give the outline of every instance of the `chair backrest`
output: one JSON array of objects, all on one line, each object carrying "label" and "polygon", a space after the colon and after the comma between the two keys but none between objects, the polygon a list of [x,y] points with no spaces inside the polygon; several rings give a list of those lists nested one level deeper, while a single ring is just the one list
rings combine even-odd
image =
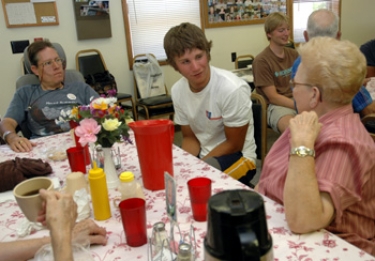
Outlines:
[{"label": "chair backrest", "polygon": [[[144,90],[140,91],[141,86],[139,86],[140,80],[136,80],[137,76],[136,77],[137,72],[137,68],[141,68],[136,65],[136,63],[140,63],[142,66],[143,64],[145,69],[147,65],[147,68],[151,69],[154,67],[148,66],[150,63],[147,57],[147,55],[150,57],[154,57],[152,58],[157,62],[157,67],[156,70],[161,70],[160,65],[157,61],[156,60],[156,58],[154,54],[148,53],[150,54],[140,54],[139,54],[135,56],[134,55],[132,69],[133,67],[134,85],[134,92],[136,97],[136,101],[142,98],[148,98],[154,96],[163,95],[167,95],[168,97],[168,90],[165,84],[164,79],[163,73],[161,72],[161,76],[155,81],[155,77],[153,80],[153,86],[155,82],[164,86],[163,90],[159,90],[159,93],[155,92],[155,94],[151,93],[150,94],[146,96],[142,95],[142,92],[144,92]],[[150,89],[155,90],[158,88],[155,88],[150,86]],[[149,83],[146,83],[142,78],[142,83],[143,81],[145,85]],[[139,75],[144,74],[144,72],[139,74]],[[143,86],[146,88],[148,87]]]},{"label": "chair backrest", "polygon": [[246,54],[248,55],[243,55],[237,56],[237,57],[235,61],[235,69],[246,68],[247,66],[252,64],[254,59],[254,56],[250,54]]},{"label": "chair backrest", "polygon": [[260,95],[256,93],[252,93],[251,96],[252,101],[253,101],[252,105],[254,124],[254,137],[257,148],[256,149],[257,158],[261,160],[261,164],[264,165],[263,164],[267,149],[267,128],[266,115],[267,105],[265,99]]},{"label": "chair backrest", "polygon": [[374,141],[375,141],[375,114],[373,113],[371,114],[369,114],[363,117],[361,120],[367,130]]},{"label": "chair backrest", "polygon": [[105,63],[104,59],[100,51],[96,49],[85,49],[87,50],[82,50],[78,51],[75,58],[76,60],[76,69],[82,73],[84,77],[88,76],[90,74],[101,73],[105,71],[107,71],[107,67]]}]

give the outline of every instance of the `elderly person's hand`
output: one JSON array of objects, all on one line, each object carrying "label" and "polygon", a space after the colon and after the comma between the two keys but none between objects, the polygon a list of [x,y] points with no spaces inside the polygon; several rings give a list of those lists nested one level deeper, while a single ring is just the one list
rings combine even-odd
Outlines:
[{"label": "elderly person's hand", "polygon": [[63,226],[57,225],[60,222],[67,220],[64,225],[67,225],[66,229],[72,230],[72,241],[75,242],[84,244],[86,239],[89,239],[90,244],[97,244],[106,245],[107,241],[106,234],[106,229],[97,225],[92,219],[86,219],[79,222],[75,223],[77,216],[76,205],[71,195],[52,191],[47,191],[42,189],[40,192],[41,197],[46,200],[43,209],[39,214],[37,221],[41,222],[49,228],[53,227],[62,230]]},{"label": "elderly person's hand", "polygon": [[305,146],[309,148],[313,148],[317,137],[321,129],[322,124],[319,123],[317,114],[313,111],[307,112],[305,111],[300,114],[296,115],[295,117],[291,119],[289,125],[291,134],[291,138],[290,143],[292,148],[301,146]]},{"label": "elderly person's hand", "polygon": [[33,142],[26,138],[19,136],[16,134],[12,134],[11,137],[7,137],[7,141],[6,141],[12,150],[16,152],[30,152],[35,145],[36,147],[36,143]]},{"label": "elderly person's hand", "polygon": [[60,230],[72,230],[76,222],[77,214],[77,206],[70,194],[65,194],[55,191],[49,191],[42,189],[39,191],[41,197],[44,201],[44,207],[39,216],[37,220],[47,226],[51,230],[57,229]]},{"label": "elderly person's hand", "polygon": [[81,221],[76,224],[73,230],[73,241],[76,241],[77,243],[81,243],[81,241],[86,239],[88,238],[90,242],[90,244],[97,244],[106,245],[107,241],[106,234],[107,233],[105,228],[101,227],[100,227],[91,219],[86,219]]}]

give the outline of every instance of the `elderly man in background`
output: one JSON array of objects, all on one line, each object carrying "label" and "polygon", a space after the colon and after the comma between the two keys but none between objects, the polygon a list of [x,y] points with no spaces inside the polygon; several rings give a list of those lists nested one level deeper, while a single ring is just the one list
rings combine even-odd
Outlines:
[{"label": "elderly man in background", "polygon": [[[339,18],[336,14],[329,10],[325,9],[320,9],[311,13],[308,19],[307,28],[304,32],[304,37],[306,42],[314,37],[323,36],[331,37],[340,40],[341,36],[341,32],[339,30]],[[375,103],[372,99],[370,94],[366,88],[363,85],[353,99],[352,104],[354,112],[360,113],[362,117],[368,114],[375,112]],[[298,67],[300,63],[300,58],[299,56],[295,62],[294,62],[292,70],[292,78],[294,78]]]},{"label": "elderly man in background", "polygon": [[266,157],[260,180],[256,188],[261,193],[284,205],[287,223],[294,233],[308,233],[324,228],[371,254],[375,255],[375,160],[375,144],[361,122],[359,115],[353,112],[351,101],[362,85],[366,72],[365,58],[356,45],[347,41],[341,41],[328,37],[316,37],[300,47],[301,62],[294,80],[292,80],[293,94],[299,114],[290,121],[289,127],[274,144]]},{"label": "elderly man in background", "polygon": [[0,132],[4,141],[16,152],[30,152],[35,144],[28,139],[17,135],[16,131],[16,127],[27,120],[27,126],[31,133],[31,138],[35,138],[65,132],[70,130],[69,123],[57,124],[55,120],[59,118],[62,110],[66,111],[77,105],[88,105],[92,99],[100,96],[89,86],[82,82],[77,82],[66,84],[63,81],[65,73],[63,65],[64,61],[59,56],[52,44],[48,41],[39,41],[31,44],[28,48],[28,55],[33,73],[39,77],[40,84],[36,85],[27,85],[22,87],[17,90],[4,117],[0,123]]}]

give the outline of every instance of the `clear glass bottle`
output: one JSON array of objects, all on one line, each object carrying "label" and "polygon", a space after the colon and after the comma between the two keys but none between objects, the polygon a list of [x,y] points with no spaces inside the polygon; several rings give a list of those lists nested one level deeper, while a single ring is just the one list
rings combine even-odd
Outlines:
[{"label": "clear glass bottle", "polygon": [[104,164],[105,158],[103,150],[101,145],[97,145],[95,148],[95,154],[94,159],[96,162],[98,168],[104,168]]}]

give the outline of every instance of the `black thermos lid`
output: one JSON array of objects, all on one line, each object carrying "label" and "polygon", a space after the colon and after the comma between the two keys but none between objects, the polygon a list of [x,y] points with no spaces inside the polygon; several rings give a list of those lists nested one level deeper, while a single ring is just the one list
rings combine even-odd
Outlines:
[{"label": "black thermos lid", "polygon": [[272,246],[272,239],[268,232],[265,211],[262,197],[256,192],[249,190],[230,190],[223,191],[214,195],[209,199],[208,206],[208,211],[207,232],[204,243],[206,251],[212,256],[220,260],[240,260],[259,261],[260,257],[266,254]]}]

